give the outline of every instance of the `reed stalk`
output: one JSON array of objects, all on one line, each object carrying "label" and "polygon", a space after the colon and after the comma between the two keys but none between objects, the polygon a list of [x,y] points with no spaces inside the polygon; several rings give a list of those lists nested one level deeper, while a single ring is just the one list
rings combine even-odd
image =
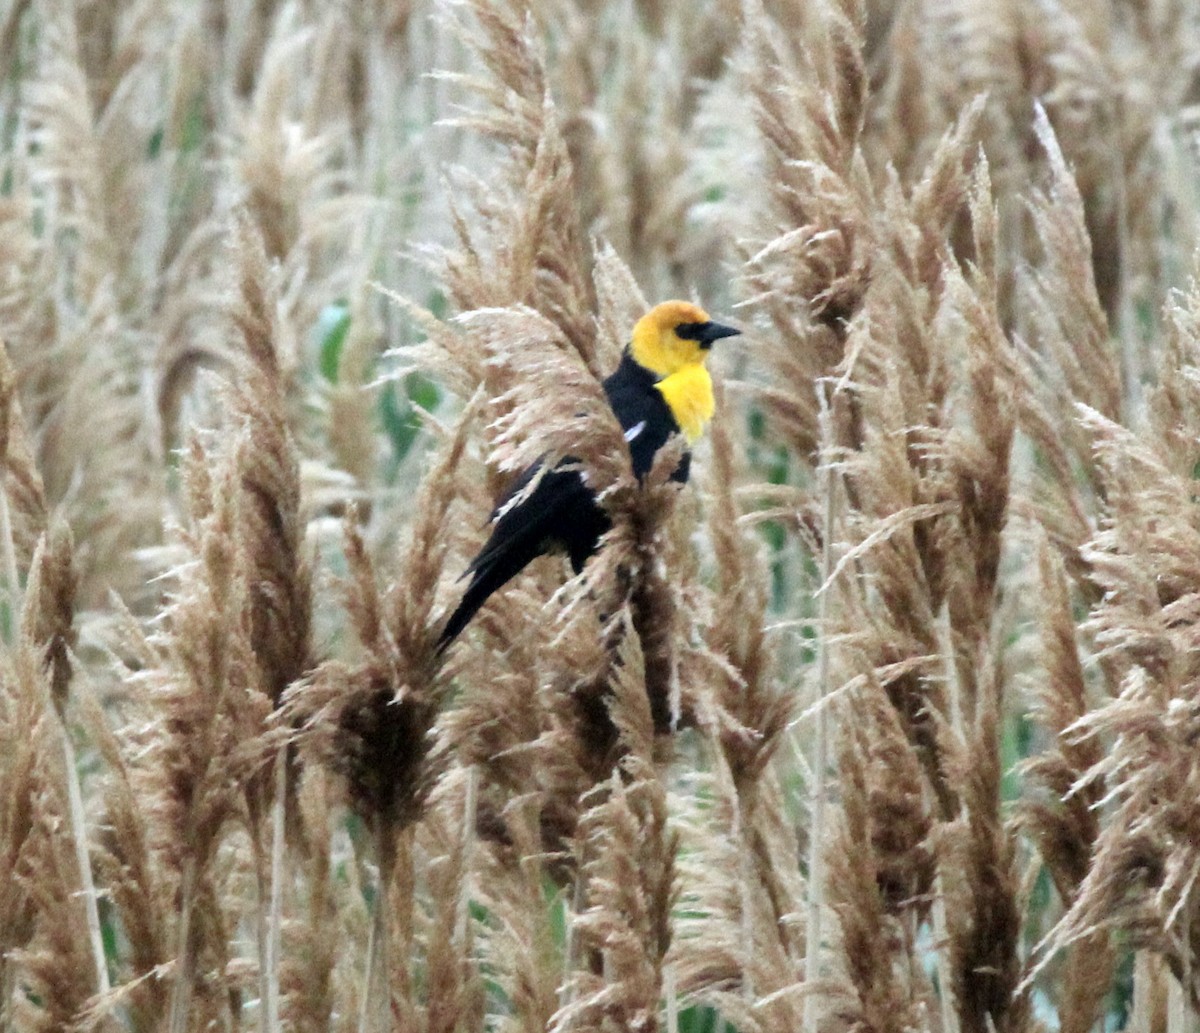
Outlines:
[{"label": "reed stalk", "polygon": [[192,923],[196,874],[194,861],[190,856],[185,859],[180,882],[180,906],[176,942],[176,956],[168,1022],[168,1033],[187,1033],[189,1026],[195,964]]},{"label": "reed stalk", "polygon": [[831,693],[829,630],[831,626],[834,564],[834,547],[838,516],[833,434],[827,385],[821,385],[819,420],[822,444],[822,511],[821,588],[818,606],[819,637],[816,680],[817,697],[810,765],[808,874],[805,964],[805,982],[813,984],[804,1000],[803,1023],[805,1033],[815,1033],[821,1020],[820,997],[817,987],[822,977],[821,955],[823,950],[826,833],[827,817],[827,768],[831,719],[829,709],[824,703]]}]

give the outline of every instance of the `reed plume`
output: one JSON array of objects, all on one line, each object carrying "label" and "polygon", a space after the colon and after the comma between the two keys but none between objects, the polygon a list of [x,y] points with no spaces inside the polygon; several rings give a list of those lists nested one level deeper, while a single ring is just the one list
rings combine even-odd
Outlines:
[{"label": "reed plume", "polygon": [[1103,753],[1093,752],[1081,783],[1103,778],[1116,809],[1096,838],[1091,862],[1051,943],[1064,946],[1109,929],[1122,929],[1134,943],[1163,957],[1195,1007],[1197,992],[1192,963],[1195,917],[1190,888],[1194,863],[1185,830],[1190,819],[1187,786],[1192,776],[1188,752],[1178,746],[1188,736],[1186,699],[1190,677],[1186,643],[1191,630],[1187,540],[1195,535],[1189,484],[1194,473],[1175,445],[1194,414],[1193,386],[1187,371],[1195,364],[1197,295],[1194,288],[1171,309],[1171,346],[1165,351],[1157,399],[1178,423],[1153,420],[1141,432],[1124,429],[1092,409],[1084,415],[1094,439],[1105,495],[1104,521],[1084,553],[1105,595],[1093,608],[1089,623],[1099,647],[1118,675],[1118,693],[1076,721],[1073,733],[1090,745],[1110,737],[1114,745]]},{"label": "reed plume", "polygon": [[[1190,0],[1114,6],[1071,0],[633,0],[629,3],[398,0],[356,5],[14,2],[0,17],[0,822],[0,1025],[17,1030],[381,1029],[937,1030],[941,1033],[1187,1029],[1198,1010],[1191,745],[1197,385],[1195,102],[1200,26]],[[671,295],[740,314],[743,336],[711,356],[719,403],[684,490],[669,480],[678,446],[639,484],[602,388],[641,313]],[[435,646],[492,509],[530,462],[577,461],[614,527],[577,577],[558,556],[541,556],[493,596],[444,655]]]},{"label": "reed plume", "polygon": [[411,940],[392,950],[392,923],[398,919],[406,937],[412,937],[414,827],[425,812],[426,801],[446,763],[445,753],[434,750],[433,726],[451,686],[438,652],[437,587],[448,549],[447,520],[455,498],[455,473],[462,456],[472,415],[468,412],[460,422],[442,458],[426,477],[419,509],[421,519],[404,551],[399,569],[386,591],[381,591],[352,510],[346,522],[346,554],[351,576],[347,586],[347,610],[364,655],[356,664],[330,659],[288,692],[285,717],[300,726],[299,743],[341,778],[347,804],[365,823],[371,836],[378,879],[362,1017],[363,1029],[385,1029],[394,1006],[410,1017],[417,1013],[411,967]]}]

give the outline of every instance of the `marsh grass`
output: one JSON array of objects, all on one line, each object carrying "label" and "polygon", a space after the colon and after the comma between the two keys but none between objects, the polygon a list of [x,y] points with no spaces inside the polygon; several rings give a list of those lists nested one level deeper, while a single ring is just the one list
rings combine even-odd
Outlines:
[{"label": "marsh grass", "polygon": [[[17,1],[0,18],[0,1030],[729,1031],[1004,1033],[1191,1030],[1200,1011],[1200,767],[1195,758],[1200,612],[1200,305],[1195,114],[1200,18],[1189,1],[937,0],[370,3]],[[672,482],[679,442],[639,484],[600,385],[650,301],[692,296],[746,332],[713,355],[719,409],[686,488]],[[529,462],[569,456],[581,465],[614,524],[599,554],[574,578],[561,556],[540,558],[487,604],[447,653],[437,643],[493,506]]]}]

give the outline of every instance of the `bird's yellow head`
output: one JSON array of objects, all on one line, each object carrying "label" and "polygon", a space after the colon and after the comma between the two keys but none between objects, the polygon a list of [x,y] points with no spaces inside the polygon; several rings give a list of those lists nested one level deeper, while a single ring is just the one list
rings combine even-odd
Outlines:
[{"label": "bird's yellow head", "polygon": [[631,347],[632,356],[637,363],[661,377],[668,377],[690,366],[703,365],[715,340],[739,334],[738,330],[713,322],[703,309],[688,302],[673,300],[656,305],[636,323],[632,332]]}]

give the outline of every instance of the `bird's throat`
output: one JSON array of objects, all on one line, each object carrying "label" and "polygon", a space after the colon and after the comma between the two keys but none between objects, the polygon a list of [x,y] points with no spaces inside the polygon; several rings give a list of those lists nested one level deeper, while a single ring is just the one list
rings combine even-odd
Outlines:
[{"label": "bird's throat", "polygon": [[704,365],[698,363],[686,366],[658,381],[655,385],[667,403],[676,422],[690,444],[695,443],[701,436],[707,423],[713,416],[715,404],[711,377]]}]

